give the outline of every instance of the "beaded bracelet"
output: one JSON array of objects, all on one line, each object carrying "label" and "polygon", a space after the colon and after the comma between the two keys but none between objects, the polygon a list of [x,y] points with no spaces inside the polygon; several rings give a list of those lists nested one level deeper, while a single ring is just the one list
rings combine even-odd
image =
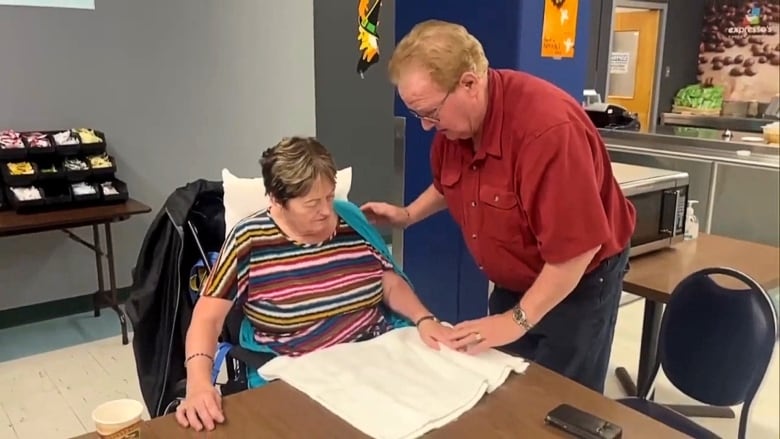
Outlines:
[{"label": "beaded bracelet", "polygon": [[214,359],[211,355],[204,353],[195,353],[186,358],[184,362],[185,369],[189,361],[193,359],[194,358],[201,356],[209,358],[212,362],[213,364]]}]

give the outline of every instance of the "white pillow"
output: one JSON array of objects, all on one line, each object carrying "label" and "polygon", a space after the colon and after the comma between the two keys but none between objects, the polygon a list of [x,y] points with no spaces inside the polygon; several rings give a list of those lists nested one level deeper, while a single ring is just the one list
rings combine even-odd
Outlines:
[{"label": "white pillow", "polygon": [[[264,182],[262,177],[252,178],[241,178],[234,175],[226,168],[222,170],[222,177],[224,194],[223,201],[225,212],[226,235],[242,219],[268,207],[270,203],[268,198],[265,194]],[[352,168],[348,167],[337,172],[335,194],[335,199],[347,200],[352,182]]]}]

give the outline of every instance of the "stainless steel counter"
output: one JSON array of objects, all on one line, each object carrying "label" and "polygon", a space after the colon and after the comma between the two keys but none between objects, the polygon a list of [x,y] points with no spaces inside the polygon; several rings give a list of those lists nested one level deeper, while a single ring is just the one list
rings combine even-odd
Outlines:
[{"label": "stainless steel counter", "polygon": [[624,131],[600,130],[613,162],[686,172],[689,176],[690,198],[699,201],[696,210],[702,231],[776,246],[780,245],[780,147],[737,141],[725,141],[695,137],[676,136],[662,133],[649,134]]},{"label": "stainless steel counter", "polygon": [[675,113],[663,113],[661,116],[661,125],[674,125],[688,127],[692,127],[711,128],[723,130],[727,129],[741,131],[756,133],[762,133],[762,126],[772,122],[777,119],[752,118],[746,117],[712,116],[679,114]]},{"label": "stainless steel counter", "polygon": [[746,133],[736,132],[731,141],[705,137],[712,131],[718,132],[717,130],[689,131],[687,135],[675,135],[678,131],[665,127],[661,127],[654,133],[642,133],[630,131],[610,130],[600,130],[602,137],[610,148],[617,151],[624,150],[632,152],[643,151],[649,153],[658,153],[681,157],[703,159],[728,163],[747,165],[776,169],[780,168],[780,147],[757,142],[748,142],[740,140]]}]

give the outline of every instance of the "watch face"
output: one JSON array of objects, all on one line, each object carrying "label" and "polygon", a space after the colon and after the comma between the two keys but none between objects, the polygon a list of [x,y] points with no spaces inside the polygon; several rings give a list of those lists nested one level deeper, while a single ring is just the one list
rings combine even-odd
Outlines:
[{"label": "watch face", "polygon": [[517,305],[513,310],[513,317],[516,323],[521,326],[527,330],[530,330],[530,326],[528,322],[524,311]]}]

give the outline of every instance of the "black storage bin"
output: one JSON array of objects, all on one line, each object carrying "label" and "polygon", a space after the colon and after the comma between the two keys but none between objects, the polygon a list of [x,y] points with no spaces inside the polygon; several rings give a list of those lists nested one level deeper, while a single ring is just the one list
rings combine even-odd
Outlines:
[{"label": "black storage bin", "polygon": [[[74,182],[84,181],[92,175],[92,171],[88,163],[85,159],[78,157],[71,156],[64,159],[62,166],[66,177],[69,181]],[[78,160],[86,165],[85,169],[76,170],[67,168],[67,161]]]},{"label": "black storage bin", "polygon": [[105,135],[103,132],[96,130],[91,130],[95,133],[93,134],[101,140],[97,142],[86,143],[81,136],[81,130],[76,130],[79,131],[79,136],[81,143],[80,150],[82,154],[88,155],[101,154],[106,151],[106,140]]},{"label": "black storage bin", "polygon": [[[60,131],[50,132],[49,134],[54,142],[57,154],[64,156],[70,156],[79,154],[81,150],[81,145],[80,138],[78,134],[75,130],[62,130]],[[70,134],[70,139],[75,140],[75,143],[61,144],[57,142],[57,134],[63,133],[68,131]]]},{"label": "black storage bin", "polygon": [[[99,183],[97,183],[100,189],[102,200],[108,204],[126,202],[129,198],[129,192],[126,183],[117,179],[112,179]],[[117,192],[116,194],[112,193],[107,193],[105,185],[111,185]]]},{"label": "black storage bin", "polygon": [[[53,138],[49,134],[40,132],[30,132],[28,133],[23,133],[22,137],[25,147],[27,150],[27,155],[31,157],[37,157],[43,155],[49,155],[57,153],[56,152],[55,146]],[[42,141],[33,141],[33,136],[37,137],[40,136]],[[49,143],[47,145],[43,142]]]},{"label": "black storage bin", "polygon": [[49,158],[37,161],[37,181],[64,180],[66,176],[66,174],[62,165],[62,160]]},{"label": "black storage bin", "polygon": [[22,213],[40,211],[45,205],[44,195],[40,189],[39,190],[41,197],[37,199],[27,200],[22,200],[18,199],[12,188],[10,186],[6,191],[7,200],[12,208],[18,213]]},{"label": "black storage bin", "polygon": [[[72,198],[75,203],[93,203],[100,200],[101,196],[100,188],[96,184],[89,182],[70,183],[70,189],[72,194]],[[88,194],[81,194],[77,191],[76,187],[80,185],[88,185],[93,188],[93,192]]]},{"label": "black storage bin", "polygon": [[73,200],[71,186],[66,181],[50,181],[52,182],[43,183],[39,186],[44,196],[45,205],[48,207],[60,207],[66,205],[71,204]]},{"label": "black storage bin", "polygon": [[[2,163],[0,172],[2,173],[2,177],[7,186],[28,186],[33,184],[37,178],[37,166],[33,163],[25,161],[20,162],[12,162]],[[20,164],[23,163],[29,163],[32,169],[32,173],[28,174],[12,174],[10,166],[16,164]]]},{"label": "black storage bin", "polygon": [[24,160],[27,156],[27,151],[24,147],[18,148],[6,148],[0,147],[0,161],[15,161]]},{"label": "black storage bin", "polygon": [[91,175],[102,180],[113,177],[117,169],[115,160],[113,156],[105,155],[104,159],[105,158],[110,161],[110,166],[105,167],[95,166],[95,163],[93,163],[92,158],[96,155],[89,155],[91,156],[86,156],[85,160],[89,166],[91,171]]},{"label": "black storage bin", "polygon": [[5,195],[5,188],[2,186],[0,186],[0,212],[4,211],[9,209],[10,207],[7,202]]}]

